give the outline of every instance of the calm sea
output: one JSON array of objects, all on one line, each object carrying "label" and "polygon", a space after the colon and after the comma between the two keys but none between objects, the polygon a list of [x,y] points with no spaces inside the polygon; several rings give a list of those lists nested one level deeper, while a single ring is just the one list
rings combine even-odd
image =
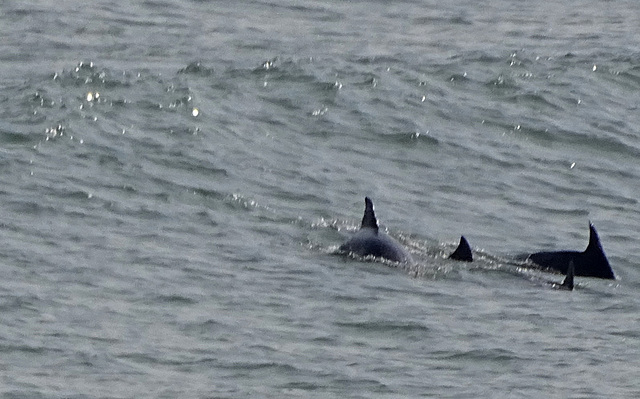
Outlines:
[{"label": "calm sea", "polygon": [[[252,0],[240,2],[194,0],[73,2],[43,1],[0,3],[0,394],[5,398],[640,398],[640,203],[640,3],[636,1],[318,1]],[[577,278],[574,292],[552,289],[564,276],[524,269],[510,261],[515,253],[586,248],[589,220],[595,225],[618,280]],[[409,248],[418,265],[409,267],[345,258],[332,253],[358,229],[366,196],[371,196],[385,230]],[[463,233],[476,251],[476,262],[467,265],[445,259]]]}]

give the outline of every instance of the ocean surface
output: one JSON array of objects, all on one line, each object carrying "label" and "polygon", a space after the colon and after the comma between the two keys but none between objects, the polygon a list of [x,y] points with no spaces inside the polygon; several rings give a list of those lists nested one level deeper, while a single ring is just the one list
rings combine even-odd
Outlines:
[{"label": "ocean surface", "polygon": [[[240,2],[194,0],[73,2],[8,0],[0,3],[0,398],[639,398],[640,386],[640,1],[322,1],[251,0]],[[590,221],[596,226],[617,280],[577,277],[574,292],[553,288],[564,276],[528,268],[512,260],[518,254],[546,250],[584,250]],[[372,197],[382,228],[408,248],[417,263],[412,266],[337,255],[335,250],[359,228],[366,196]],[[462,233],[471,243],[476,259],[472,264],[447,260]]]}]

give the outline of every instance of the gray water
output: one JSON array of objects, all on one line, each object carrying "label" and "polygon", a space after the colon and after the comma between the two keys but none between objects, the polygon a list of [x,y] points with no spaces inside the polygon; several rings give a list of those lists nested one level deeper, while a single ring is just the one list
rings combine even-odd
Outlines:
[{"label": "gray water", "polygon": [[[168,1],[42,2],[3,1],[0,7],[0,224],[0,393],[7,398],[347,398],[437,397],[442,398],[635,398],[640,396],[639,206],[640,168],[640,3],[633,1],[378,1]],[[577,277],[573,293],[552,288],[563,276],[524,268],[510,260],[516,254],[540,250],[583,249],[588,241],[588,221],[594,222],[617,279],[613,281]],[[358,229],[366,195],[371,196],[384,229],[408,248],[418,263],[411,267],[334,255],[335,249]],[[477,261],[469,264],[446,260],[462,233],[471,241]]]}]

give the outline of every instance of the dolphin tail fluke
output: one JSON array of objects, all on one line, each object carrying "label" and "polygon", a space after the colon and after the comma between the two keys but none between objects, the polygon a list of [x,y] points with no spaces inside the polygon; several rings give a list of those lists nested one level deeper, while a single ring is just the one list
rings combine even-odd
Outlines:
[{"label": "dolphin tail fluke", "polygon": [[569,263],[566,276],[564,280],[560,286],[564,287],[569,290],[573,290],[574,288],[574,282],[575,268],[573,260],[572,259]]},{"label": "dolphin tail fluke", "polygon": [[378,227],[377,220],[375,215],[373,203],[369,197],[365,197],[365,209],[364,214],[361,225],[361,228],[367,227],[374,228],[377,233]]},{"label": "dolphin tail fluke", "polygon": [[451,259],[461,261],[472,262],[473,258],[471,248],[468,242],[464,236],[461,236],[459,245],[453,253],[448,257]]}]

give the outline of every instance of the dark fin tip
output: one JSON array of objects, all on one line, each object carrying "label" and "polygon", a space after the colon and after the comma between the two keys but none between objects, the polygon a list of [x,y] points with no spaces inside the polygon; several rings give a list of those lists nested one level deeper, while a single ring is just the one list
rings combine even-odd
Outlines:
[{"label": "dark fin tip", "polygon": [[471,248],[468,242],[464,236],[461,236],[459,245],[453,253],[448,257],[451,259],[461,261],[472,262],[473,258]]},{"label": "dark fin tip", "polygon": [[361,229],[365,227],[374,228],[377,233],[378,228],[377,219],[376,219],[374,210],[373,203],[369,197],[365,197],[365,209],[364,214],[361,225]]},{"label": "dark fin tip", "polygon": [[589,229],[590,231],[588,248],[594,248],[598,249],[602,247],[601,246],[598,234],[594,226],[590,220],[589,225]]}]

